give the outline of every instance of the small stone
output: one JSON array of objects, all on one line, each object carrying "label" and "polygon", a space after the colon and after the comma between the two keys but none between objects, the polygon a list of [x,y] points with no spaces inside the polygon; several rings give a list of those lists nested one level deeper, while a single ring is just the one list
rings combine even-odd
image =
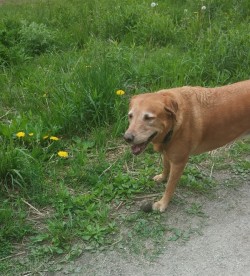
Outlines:
[{"label": "small stone", "polygon": [[141,210],[147,213],[148,213],[153,211],[152,205],[153,206],[152,202],[144,202],[140,207]]}]

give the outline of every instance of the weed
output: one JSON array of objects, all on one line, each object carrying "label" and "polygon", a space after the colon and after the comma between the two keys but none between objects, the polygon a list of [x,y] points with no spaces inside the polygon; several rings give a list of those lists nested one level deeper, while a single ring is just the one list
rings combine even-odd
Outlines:
[{"label": "weed", "polygon": [[7,191],[14,190],[18,188],[24,191],[32,189],[35,182],[36,184],[36,189],[39,194],[39,188],[42,174],[40,165],[25,149],[17,148],[7,145],[1,147],[1,164],[0,162],[1,189],[5,189]]},{"label": "weed", "polygon": [[229,150],[231,156],[238,158],[240,156],[245,155],[243,154],[248,154],[250,150],[250,144],[249,140],[244,140],[246,141],[239,141],[239,142],[234,144],[232,148],[231,146]]},{"label": "weed", "polygon": [[246,162],[244,159],[243,161],[237,162],[237,164],[232,167],[232,170],[234,174],[244,180],[249,180],[250,178],[249,171],[250,173],[250,162],[246,160]]},{"label": "weed", "polygon": [[21,47],[23,47],[25,53],[29,56],[40,55],[49,51],[52,51],[55,45],[55,34],[47,28],[47,26],[43,24],[38,24],[34,22],[29,23],[25,21],[23,21],[19,32],[20,38],[20,43]]},{"label": "weed", "polygon": [[207,191],[212,188],[215,184],[213,180],[207,176],[200,170],[193,166],[188,166],[181,177],[180,181],[180,185],[183,186],[193,189],[193,190],[202,192]]},{"label": "weed", "polygon": [[186,211],[188,214],[193,215],[204,217],[205,215],[203,211],[202,210],[202,206],[199,204],[193,203]]},{"label": "weed", "polygon": [[27,213],[24,209],[23,202],[21,202],[19,198],[15,203],[8,199],[5,199],[1,196],[2,201],[0,211],[0,235],[1,247],[0,254],[1,258],[9,255],[14,252],[13,241],[20,241],[26,236],[34,232],[32,225],[26,221]]}]

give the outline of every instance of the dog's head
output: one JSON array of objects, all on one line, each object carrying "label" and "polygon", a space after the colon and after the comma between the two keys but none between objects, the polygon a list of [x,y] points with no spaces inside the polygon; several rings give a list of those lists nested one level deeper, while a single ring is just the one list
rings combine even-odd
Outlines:
[{"label": "dog's head", "polygon": [[128,116],[129,122],[129,126],[127,130],[124,135],[125,140],[132,145],[132,150],[133,154],[137,155],[141,153],[147,146],[150,142],[155,143],[163,143],[164,139],[169,132],[173,129],[174,124],[177,119],[177,114],[178,106],[177,102],[164,93],[145,93],[147,94],[142,94],[132,97],[130,103]]}]

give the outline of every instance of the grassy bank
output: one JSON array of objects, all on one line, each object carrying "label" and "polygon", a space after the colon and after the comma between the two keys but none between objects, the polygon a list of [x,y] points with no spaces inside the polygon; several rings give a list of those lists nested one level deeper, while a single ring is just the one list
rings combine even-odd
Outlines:
[{"label": "grassy bank", "polygon": [[[73,256],[85,251],[110,246],[116,242],[119,235],[120,218],[117,214],[120,205],[130,204],[134,196],[139,193],[157,192],[163,189],[147,179],[157,172],[154,164],[160,162],[149,149],[145,156],[139,157],[135,161],[120,139],[127,124],[126,116],[129,97],[137,93],[177,86],[192,85],[217,86],[250,78],[250,46],[249,1],[171,1],[158,1],[156,7],[151,7],[151,1],[120,0],[82,1],[6,1],[0,8],[0,219],[0,260],[0,272],[12,266],[8,257],[24,250],[29,259],[66,253]],[[215,185],[208,175],[204,175],[192,166],[202,161],[195,157],[185,173],[180,184],[202,192]],[[249,142],[237,147],[235,155],[249,152]],[[241,176],[249,170],[249,163],[244,161],[239,167]],[[71,249],[76,241],[82,244],[81,249]],[[119,96],[118,90],[126,93]]]}]

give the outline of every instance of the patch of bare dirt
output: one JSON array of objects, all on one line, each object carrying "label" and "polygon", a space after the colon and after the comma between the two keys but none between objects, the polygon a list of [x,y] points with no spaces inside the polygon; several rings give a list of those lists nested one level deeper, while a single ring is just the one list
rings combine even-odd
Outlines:
[{"label": "patch of bare dirt", "polygon": [[[167,242],[164,250],[157,260],[152,262],[142,256],[135,256],[125,249],[84,255],[77,260],[62,267],[60,271],[47,274],[60,276],[65,275],[88,275],[105,276],[109,275],[130,276],[167,276],[165,275],[186,276],[240,275],[245,276],[249,275],[250,265],[250,180],[244,180],[240,186],[232,187],[221,186],[217,191],[213,199],[201,196],[197,201],[202,202],[202,209],[206,216],[203,222],[202,235],[195,235],[191,236],[190,240],[184,243],[178,242]],[[201,221],[198,217],[191,218],[181,211],[182,206],[172,204],[168,210],[168,218],[167,222],[178,226],[189,225],[193,227],[198,227]],[[217,175],[222,182],[231,177],[224,171],[221,176]]]}]

